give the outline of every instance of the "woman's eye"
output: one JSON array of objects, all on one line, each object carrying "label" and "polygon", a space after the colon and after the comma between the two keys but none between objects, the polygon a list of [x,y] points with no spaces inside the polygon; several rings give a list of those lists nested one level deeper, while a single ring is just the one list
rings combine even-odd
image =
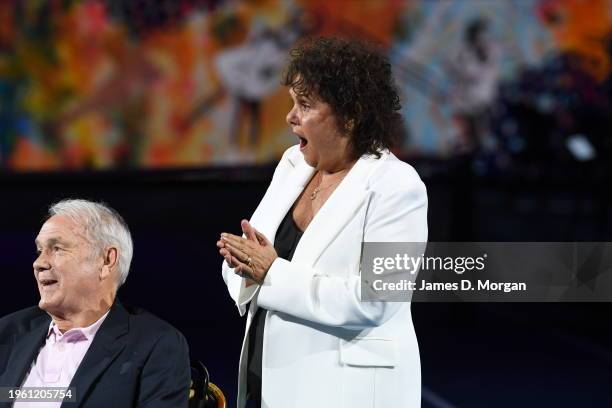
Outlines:
[{"label": "woman's eye", "polygon": [[59,246],[54,246],[53,249],[55,252],[62,250],[63,249]]}]

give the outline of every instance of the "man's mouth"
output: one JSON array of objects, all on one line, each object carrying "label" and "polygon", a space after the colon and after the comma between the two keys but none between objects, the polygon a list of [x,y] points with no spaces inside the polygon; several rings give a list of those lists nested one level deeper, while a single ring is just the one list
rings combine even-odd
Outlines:
[{"label": "man's mouth", "polygon": [[53,279],[42,279],[39,281],[41,286],[45,288],[50,287],[56,284],[57,284],[58,281]]}]

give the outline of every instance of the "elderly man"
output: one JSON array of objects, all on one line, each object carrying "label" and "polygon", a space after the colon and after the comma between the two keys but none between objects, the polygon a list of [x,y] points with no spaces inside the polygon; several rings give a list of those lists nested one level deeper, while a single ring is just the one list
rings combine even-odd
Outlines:
[{"label": "elderly man", "polygon": [[[12,314],[0,319],[0,387],[10,387],[2,397],[6,398],[30,387],[70,387],[77,404],[50,400],[52,395],[40,394],[47,401],[39,402],[30,401],[14,402],[14,408],[81,407],[87,408],[156,407],[187,407],[190,376],[188,348],[184,337],[169,324],[142,310],[124,306],[116,298],[117,289],[126,281],[132,256],[132,241],[128,227],[117,212],[105,205],[84,200],[66,200],[53,205],[35,241],[38,255],[33,265],[34,273],[40,295],[39,305]],[[0,408],[13,403],[8,403],[0,401]]]}]

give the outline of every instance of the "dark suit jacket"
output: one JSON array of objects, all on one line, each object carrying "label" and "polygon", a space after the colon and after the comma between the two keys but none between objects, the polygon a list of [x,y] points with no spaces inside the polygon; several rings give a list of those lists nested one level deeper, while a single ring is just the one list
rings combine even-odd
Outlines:
[{"label": "dark suit jacket", "polygon": [[[188,347],[183,335],[167,323],[141,309],[125,307],[116,300],[72,379],[70,387],[74,387],[78,404],[64,403],[62,408],[164,408],[187,407],[190,378]],[[16,312],[0,319],[0,386],[20,387],[40,349],[44,345],[50,322],[50,316],[36,306]],[[12,403],[0,403],[0,408],[10,407]]]}]

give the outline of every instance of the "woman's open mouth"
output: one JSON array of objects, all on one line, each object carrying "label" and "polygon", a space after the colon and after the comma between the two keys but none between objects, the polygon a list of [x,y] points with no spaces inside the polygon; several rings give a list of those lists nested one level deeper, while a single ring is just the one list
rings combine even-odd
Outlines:
[{"label": "woman's open mouth", "polygon": [[300,150],[302,150],[308,143],[308,142],[305,138],[298,136],[300,143]]}]

